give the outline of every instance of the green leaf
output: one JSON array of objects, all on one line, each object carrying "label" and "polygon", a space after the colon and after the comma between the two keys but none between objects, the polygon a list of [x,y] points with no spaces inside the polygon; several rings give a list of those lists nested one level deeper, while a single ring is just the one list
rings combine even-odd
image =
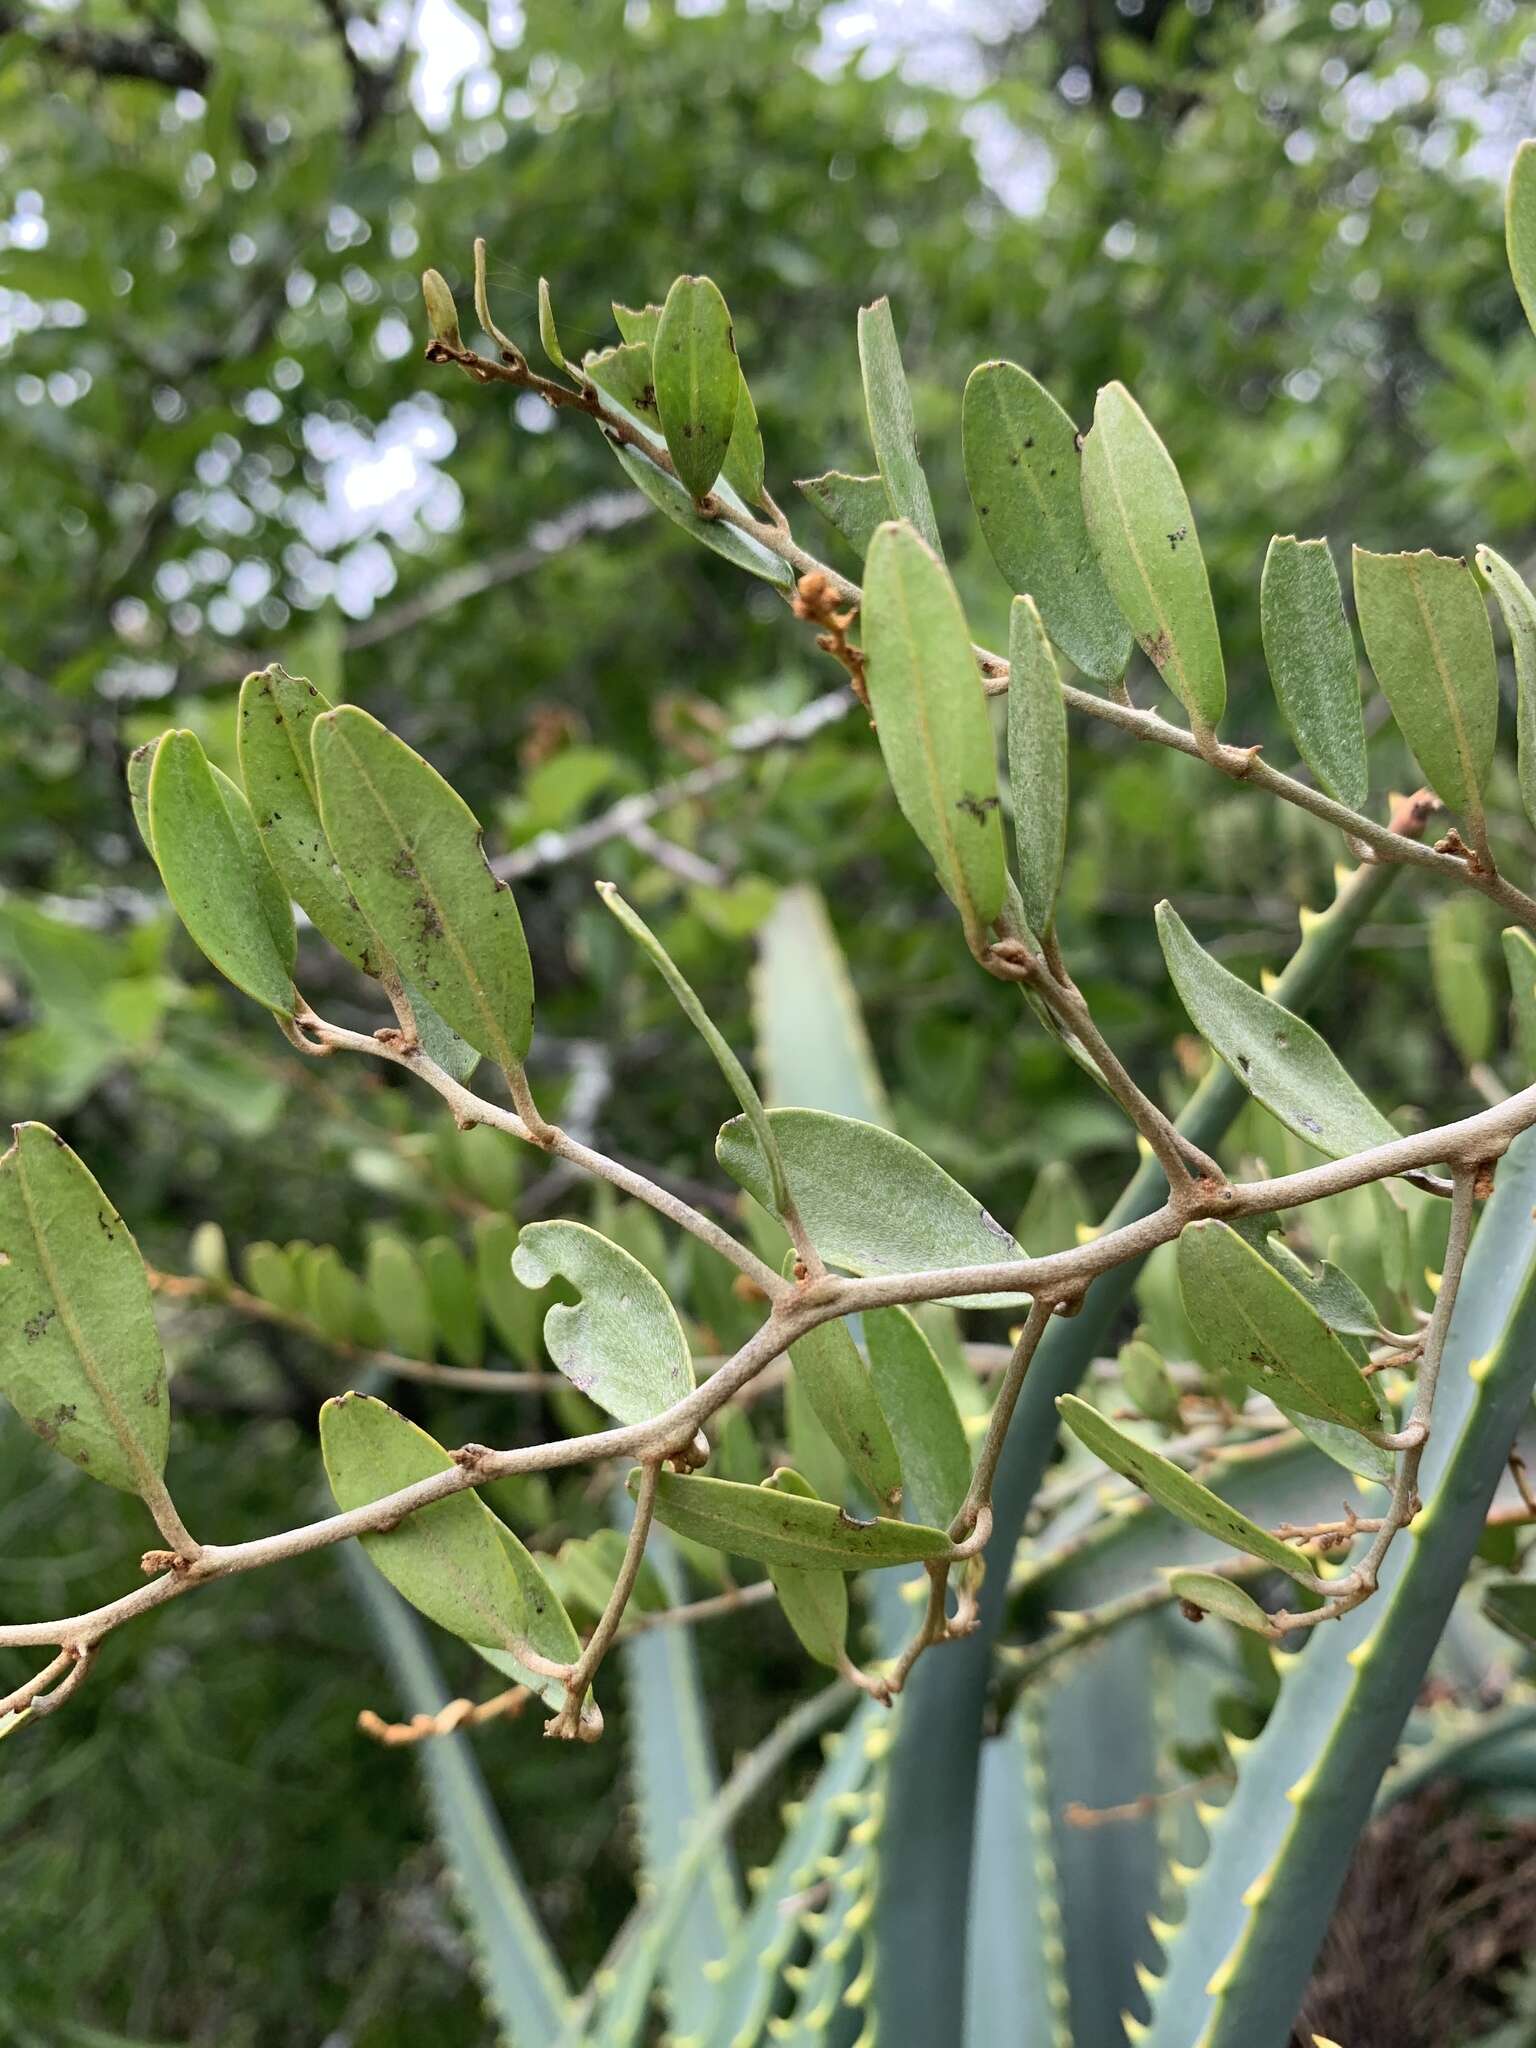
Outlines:
[{"label": "green leaf", "polygon": [[463,349],[463,344],[454,297],[446,281],[437,270],[430,268],[423,272],[421,282],[431,338],[445,342],[456,349]]},{"label": "green leaf", "polygon": [[168,1444],[169,1406],[165,1365],[141,1256],[120,1214],[76,1154],[42,1123],[15,1125],[14,1142],[0,1160],[0,1387],[34,1433],[97,1479],[126,1492],[159,1497]]},{"label": "green leaf", "polygon": [[379,975],[386,963],[384,950],[342,876],[320,820],[310,746],[311,729],[316,719],[332,707],[313,685],[274,666],[245,677],[239,697],[238,742],[241,775],[267,858],[286,890],[324,936],[366,974]]},{"label": "green leaf", "polygon": [[583,359],[582,368],[586,377],[621,408],[655,428],[658,418],[650,344],[635,343],[598,352],[590,352]]},{"label": "green leaf", "polygon": [[1370,662],[1404,738],[1425,776],[1445,803],[1466,815],[1477,838],[1483,834],[1483,793],[1492,764],[1498,715],[1497,669],[1487,608],[1475,578],[1464,559],[1440,557],[1431,551],[1384,555],[1357,548],[1352,552],[1357,613]]},{"label": "green leaf", "polygon": [[[794,572],[782,558],[725,520],[700,518],[685,487],[630,447],[614,443],[614,453],[631,480],[658,509],[708,547],[736,565],[769,582],[788,588],[795,582]],[[723,477],[716,482],[713,495],[735,505],[740,502],[733,491],[726,497],[728,488]]]},{"label": "green leaf", "polygon": [[1501,935],[1512,994],[1514,1048],[1519,1058],[1527,1081],[1536,1078],[1536,943],[1528,932],[1518,927],[1510,927]]},{"label": "green leaf", "polygon": [[1374,1339],[1379,1333],[1381,1321],[1367,1295],[1345,1271],[1325,1260],[1315,1276],[1278,1233],[1272,1231],[1254,1248],[1260,1250],[1331,1328],[1345,1335]]},{"label": "green leaf", "polygon": [[561,1220],[524,1226],[511,1262],[514,1275],[528,1287],[540,1288],[558,1275],[569,1281],[584,1298],[576,1305],[559,1304],[549,1309],[543,1328],[550,1357],[574,1385],[623,1424],[650,1420],[686,1396],[695,1385],[691,1355],[677,1313],[659,1284],[638,1260],[584,1224]]},{"label": "green leaf", "polygon": [[757,934],[757,958],[750,983],[759,1070],[768,1100],[859,1117],[863,1122],[890,1128],[894,1121],[846,960],[819,889],[809,882],[783,889]]},{"label": "green leaf", "polygon": [[1150,661],[1185,708],[1196,731],[1215,730],[1227,702],[1224,662],[1206,568],[1189,502],[1172,459],[1145,414],[1123,385],[1113,382],[1098,393],[1093,424],[1082,452],[1082,489],[1087,529],[1111,594]]},{"label": "green leaf", "polygon": [[[770,1575],[781,1607],[801,1644],[815,1661],[836,1670],[844,1662],[848,1617],[847,1583],[842,1570],[807,1570],[780,1564],[770,1567]],[[781,1467],[761,1483],[764,1489],[801,1499],[816,1500],[815,1491],[801,1475],[788,1467]]]},{"label": "green leaf", "polygon": [[[423,1508],[386,1533],[368,1533],[359,1539],[372,1562],[410,1603],[434,1622],[473,1644],[513,1652],[530,1638],[529,1616],[520,1579],[503,1541],[504,1527],[473,1491],[464,1491]],[[382,1402],[364,1394],[348,1393],[329,1399],[320,1410],[321,1448],[330,1487],[342,1512],[367,1505],[453,1466],[451,1457],[432,1437]]]},{"label": "green leaf", "polygon": [[1528,818],[1536,824],[1536,596],[1505,559],[1483,544],[1476,551],[1477,566],[1494,590],[1510,640],[1517,681],[1517,760],[1522,802]]},{"label": "green leaf", "polygon": [[902,1501],[902,1466],[870,1374],[843,1320],[826,1321],[803,1335],[790,1348],[790,1362],[828,1436],[844,1459],[852,1476],[883,1511],[898,1512]]},{"label": "green leaf", "polygon": [[480,1295],[476,1278],[458,1245],[447,1237],[433,1237],[420,1246],[420,1259],[433,1319],[450,1360],[464,1368],[478,1368],[484,1356],[484,1329]]},{"label": "green leaf", "polygon": [[[1028,1255],[962,1186],[917,1148],[895,1134],[853,1119],[813,1110],[777,1109],[768,1112],[804,1224],[825,1260],[859,1274],[900,1273],[996,1264]],[[744,1117],[727,1122],[718,1136],[715,1153],[724,1170],[766,1208],[771,1205],[771,1183],[763,1156]],[[963,1306],[1016,1306],[1027,1297],[1013,1292],[963,1296]]]},{"label": "green leaf", "polygon": [[1169,1589],[1177,1600],[1267,1637],[1274,1638],[1278,1633],[1265,1610],[1240,1586],[1218,1574],[1196,1570],[1175,1570],[1168,1574]]},{"label": "green leaf", "polygon": [[1012,361],[994,361],[977,366],[967,382],[961,414],[967,485],[985,537],[1001,573],[1015,594],[1032,596],[1051,639],[1079,670],[1106,683],[1120,679],[1129,663],[1133,639],[1106,582],[1088,534],[1080,476],[1079,438],[1072,420],[1044,387]]},{"label": "green leaf", "polygon": [[557,370],[564,371],[568,369],[567,360],[560,342],[547,280],[541,276],[538,283],[538,322],[541,344],[548,359]]},{"label": "green leaf", "polygon": [[304,1314],[325,1339],[336,1345],[350,1345],[357,1337],[359,1320],[366,1306],[362,1285],[345,1265],[337,1248],[327,1245],[314,1248],[305,1257],[301,1270],[304,1292]]},{"label": "green leaf", "polygon": [[650,350],[653,346],[663,310],[660,305],[650,304],[640,309],[632,309],[614,302],[611,309],[624,344],[640,344]]},{"label": "green leaf", "polygon": [[437,1332],[427,1282],[412,1247],[402,1238],[383,1231],[372,1239],[367,1254],[367,1282],[371,1304],[381,1327],[384,1349],[426,1361],[434,1356]]},{"label": "green leaf", "polygon": [[[1293,1427],[1327,1458],[1357,1478],[1389,1488],[1394,1484],[1397,1461],[1392,1453],[1349,1428],[1320,1420],[1278,1402],[1279,1411]],[[1395,1421],[1382,1400],[1377,1426],[1387,1432],[1395,1428]]]},{"label": "green leaf", "polygon": [[[852,1571],[943,1558],[951,1548],[948,1536],[942,1530],[879,1518],[862,1523],[829,1503],[727,1481],[663,1472],[658,1483],[656,1515],[663,1525],[701,1544],[772,1565]],[[631,1493],[636,1491],[638,1470],[628,1479]]]},{"label": "green leaf", "polygon": [[411,1014],[419,1044],[429,1059],[461,1084],[468,1084],[480,1062],[480,1054],[446,1023],[416,987],[408,981],[402,980],[401,988]]},{"label": "green leaf", "polygon": [[1483,1612],[1494,1625],[1528,1649],[1536,1648],[1536,1583],[1513,1578],[1490,1581],[1486,1587],[1483,1600]]},{"label": "green leaf", "polygon": [[750,504],[757,505],[763,502],[765,461],[763,444],[756,409],[744,375],[739,372],[740,384],[731,438],[722,469],[723,476],[732,489]]},{"label": "green leaf", "polygon": [[1486,951],[1489,923],[1486,905],[1469,895],[1457,894],[1436,905],[1429,918],[1429,952],[1432,984],[1441,1019],[1462,1062],[1470,1067],[1486,1060],[1492,1052],[1498,1028],[1497,999]]},{"label": "green leaf", "polygon": [[1171,979],[1196,1029],[1254,1097],[1296,1135],[1334,1159],[1393,1141],[1400,1135],[1354,1083],[1320,1035],[1311,1026],[1225,969],[1200,947],[1167,901],[1156,908],[1158,932]]},{"label": "green leaf", "polygon": [[148,806],[150,777],[158,741],[150,741],[133,749],[126,764],[126,776],[132,814],[141,839],[147,851],[153,856],[153,845]]},{"label": "green leaf", "polygon": [[473,1224],[477,1280],[485,1312],[495,1332],[512,1356],[525,1366],[536,1367],[541,1357],[542,1309],[535,1293],[523,1285],[513,1272],[511,1263],[519,1238],[518,1227],[510,1216],[482,1215]]},{"label": "green leaf", "polygon": [[167,894],[191,937],[212,964],[239,989],[280,1016],[291,1017],[296,1009],[292,979],[293,927],[285,896],[281,898],[286,928],[276,919],[272,875],[243,796],[211,768],[194,733],[176,730],[163,736],[156,747],[149,785],[149,816],[153,846]]},{"label": "green leaf", "polygon": [[881,476],[858,476],[832,471],[819,476],[797,481],[797,487],[837,531],[848,541],[862,561],[877,528],[894,516],[890,495]]},{"label": "green leaf", "polygon": [[985,947],[988,927],[1003,908],[1005,864],[991,721],[964,614],[946,569],[909,525],[890,522],[879,529],[869,549],[861,619],[868,689],[883,757],[901,809],[934,860],[940,881],[959,909],[974,951]]},{"label": "green leaf", "polygon": [[1143,1416],[1166,1430],[1176,1430],[1181,1420],[1177,1391],[1161,1353],[1145,1338],[1137,1337],[1121,1347],[1117,1359],[1122,1383],[1129,1399]]},{"label": "green leaf", "polygon": [[1032,597],[1016,597],[1010,612],[1010,675],[1007,734],[1017,871],[1026,920],[1035,933],[1045,933],[1051,925],[1065,858],[1068,805],[1068,736],[1065,703],[1054,656]]},{"label": "green leaf", "polygon": [[286,1314],[301,1313],[303,1305],[302,1284],[296,1265],[285,1250],[268,1241],[256,1241],[247,1247],[243,1256],[242,1269],[246,1285],[257,1297]]},{"label": "green leaf", "polygon": [[1066,1425],[1106,1465],[1141,1488],[1177,1519],[1255,1556],[1304,1581],[1311,1576],[1311,1567],[1304,1557],[1248,1519],[1169,1460],[1119,1430],[1094,1408],[1073,1394],[1060,1395],[1055,1403]]},{"label": "green leaf", "polygon": [[460,797],[423,759],[364,711],[345,705],[314,721],[312,745],[322,821],[344,876],[361,908],[413,985],[421,988],[437,1013],[475,1049],[505,1068],[519,1065],[532,1039],[532,966],[512,891],[494,877],[485,861],[479,823]]},{"label": "green leaf", "polygon": [[885,483],[896,518],[910,522],[938,558],[943,552],[927,483],[918,454],[910,394],[888,299],[882,298],[859,311],[857,327],[859,354],[869,429],[879,472]]},{"label": "green leaf", "polygon": [[1065,1952],[1059,1892],[1051,1836],[1052,1790],[1044,1757],[1038,1692],[1023,1695],[997,1735],[981,1742],[966,1933],[965,2048],[998,2048],[1005,2042],[1020,2048],[1072,2048],[1064,1973]]},{"label": "green leaf", "polygon": [[1509,268],[1528,321],[1536,330],[1536,144],[1528,139],[1519,144],[1511,170],[1506,195],[1506,245]]},{"label": "green leaf", "polygon": [[1366,746],[1355,646],[1346,615],[1338,575],[1326,539],[1299,541],[1293,536],[1275,536],[1266,554],[1261,583],[1261,621],[1265,656],[1280,705],[1300,755],[1324,789],[1342,803],[1361,810],[1370,796]]},{"label": "green leaf", "polygon": [[[533,1556],[507,1526],[491,1514],[496,1536],[516,1586],[522,1606],[526,1644],[540,1657],[569,1666],[579,1659],[581,1643],[570,1617]],[[536,1672],[523,1661],[517,1648],[509,1649],[478,1643],[477,1652],[493,1668],[527,1687],[548,1705],[558,1709],[565,1701],[565,1688],[559,1679]],[[583,1722],[588,1721],[590,1689],[582,1709]]]},{"label": "green leaf", "polygon": [[653,370],[661,427],[679,479],[695,501],[706,496],[720,472],[731,442],[742,384],[729,311],[719,290],[708,277],[680,276],[668,292],[653,342]]},{"label": "green leaf", "polygon": [[971,1457],[965,1431],[941,1365],[921,1328],[906,1308],[892,1307],[866,1313],[862,1320],[872,1383],[899,1455],[905,1511],[916,1522],[947,1528],[965,1499],[971,1479]]},{"label": "green leaf", "polygon": [[1378,1402],[1348,1349],[1308,1302],[1270,1262],[1227,1225],[1215,1220],[1187,1224],[1178,1241],[1179,1278],[1184,1307],[1206,1362],[1297,1412],[1360,1431],[1380,1428]]}]

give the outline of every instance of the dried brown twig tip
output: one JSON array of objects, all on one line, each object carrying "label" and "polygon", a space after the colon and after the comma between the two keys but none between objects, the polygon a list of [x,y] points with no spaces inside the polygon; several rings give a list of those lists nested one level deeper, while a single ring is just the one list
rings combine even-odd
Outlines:
[{"label": "dried brown twig tip", "polygon": [[1441,806],[1434,791],[1425,786],[1410,795],[1400,798],[1389,819],[1389,830],[1404,837],[1417,838],[1423,834],[1430,818]]},{"label": "dried brown twig tip", "polygon": [[416,1714],[406,1723],[389,1723],[370,1709],[361,1710],[357,1718],[358,1730],[386,1747],[405,1746],[451,1733],[462,1727],[478,1725],[494,1719],[517,1718],[532,1695],[529,1686],[517,1685],[479,1704],[462,1697],[450,1702],[436,1714]]},{"label": "dried brown twig tip", "polygon": [[851,686],[860,703],[867,709],[869,702],[862,651],[848,641],[847,632],[857,615],[857,606],[839,607],[839,590],[825,571],[811,570],[800,577],[791,605],[796,616],[826,628],[817,637],[817,646],[838,661],[848,672]]}]

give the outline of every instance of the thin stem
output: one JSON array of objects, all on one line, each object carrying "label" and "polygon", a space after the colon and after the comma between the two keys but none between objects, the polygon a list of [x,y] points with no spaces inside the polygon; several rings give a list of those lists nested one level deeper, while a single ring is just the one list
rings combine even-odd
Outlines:
[{"label": "thin stem", "polygon": [[635,1510],[622,1565],[603,1612],[580,1657],[566,1677],[567,1697],[564,1707],[546,1727],[546,1734],[566,1739],[583,1734],[590,1724],[582,1718],[582,1701],[617,1631],[637,1582],[654,1513],[660,1470],[658,1462],[642,1466]]},{"label": "thin stem", "polygon": [[1011,1359],[995,1399],[986,1434],[966,1497],[950,1526],[953,1540],[962,1541],[973,1532],[983,1511],[990,1507],[992,1486],[1006,1436],[1032,1359],[1056,1308],[1056,1301],[1039,1293],[1032,1300]]}]

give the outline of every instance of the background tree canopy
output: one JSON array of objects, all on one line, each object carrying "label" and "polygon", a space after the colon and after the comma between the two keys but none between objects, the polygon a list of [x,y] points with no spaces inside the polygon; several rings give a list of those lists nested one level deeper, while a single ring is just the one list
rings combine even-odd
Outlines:
[{"label": "background tree canopy", "polygon": [[[306,1238],[360,1260],[369,1225],[396,1219],[461,1240],[483,1206],[542,1214],[572,1197],[439,1124],[376,1076],[303,1067],[206,967],[174,924],[129,816],[124,754],[171,723],[229,763],[232,684],[273,659],[375,712],[435,762],[530,872],[519,888],[541,995],[533,1072],[567,1117],[690,1184],[707,1171],[717,1080],[591,895],[594,873],[621,881],[739,1044],[754,935],[786,884],[820,885],[863,1003],[898,1125],[1008,1220],[1034,1195],[1033,1251],[1098,1211],[1126,1174],[1125,1130],[1044,1034],[1020,1032],[1008,992],[967,971],[930,872],[854,722],[751,760],[601,851],[547,862],[541,837],[730,754],[731,727],[800,709],[841,680],[777,600],[645,512],[597,436],[422,363],[421,267],[444,270],[467,312],[471,239],[486,237],[495,317],[532,351],[542,274],[572,350],[616,341],[610,302],[644,306],[680,271],[709,272],[728,293],[780,502],[800,476],[869,468],[853,330],[857,305],[891,295],[951,564],[982,640],[1004,641],[1008,595],[967,512],[959,395],[975,362],[1011,355],[1086,419],[1097,386],[1122,377],[1156,418],[1196,505],[1228,654],[1235,734],[1279,741],[1258,639],[1258,574],[1273,530],[1462,553],[1470,522],[1529,553],[1533,357],[1502,263],[1500,180],[1536,102],[1536,37],[1511,1],[1268,5],[814,4],[814,0],[495,0],[487,7],[191,0],[181,5],[0,5],[0,408],[8,495],[0,535],[0,1002],[5,1112],[57,1122],[115,1193],[155,1265],[185,1272],[195,1226],[214,1219],[233,1245]],[[104,1676],[0,1777],[0,1883],[9,1904],[0,2018],[17,2043],[398,2044],[487,2038],[413,1772],[354,1733],[360,1703],[391,1711],[390,1679],[333,1554],[184,1605],[103,1651]],[[1166,892],[1216,925],[1224,959],[1247,972],[1290,944],[1296,903],[1324,899],[1336,843],[1322,828],[1094,730],[1084,736],[1063,925],[1094,1010],[1133,1063],[1183,1030],[1145,908]],[[190,1520],[234,1537],[283,1520],[320,1396],[347,1382],[344,1364],[296,1337],[189,1317],[174,1324],[182,1498]],[[1440,924],[1436,962],[1408,901],[1385,911],[1326,1005],[1375,1099],[1472,1106],[1461,1072],[1496,1049],[1496,925],[1468,901]],[[551,1755],[531,1722],[492,1731],[483,1764],[545,1920],[577,1975],[595,1965],[629,1898],[623,1744]],[[130,1526],[8,1418],[0,1426],[0,1524],[12,1605],[83,1607],[117,1589]],[[726,1751],[758,1739],[806,1684],[787,1629],[726,1620],[699,1645]],[[579,1484],[524,1481],[515,1505],[556,1543],[598,1519]],[[317,947],[305,989],[340,1021],[363,1020],[343,964]],[[1530,846],[1508,765],[1492,799],[1505,844]],[[1407,752],[1383,733],[1381,782],[1413,787]]]}]

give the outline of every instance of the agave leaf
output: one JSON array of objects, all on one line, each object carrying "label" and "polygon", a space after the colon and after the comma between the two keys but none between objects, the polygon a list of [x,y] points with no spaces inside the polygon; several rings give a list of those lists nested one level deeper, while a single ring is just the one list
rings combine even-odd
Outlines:
[{"label": "agave leaf", "polygon": [[1181,1602],[1267,1637],[1274,1638],[1279,1633],[1264,1610],[1241,1586],[1218,1574],[1195,1570],[1174,1570],[1167,1575],[1170,1592]]},{"label": "agave leaf", "polygon": [[[842,1569],[806,1570],[781,1564],[770,1567],[770,1575],[783,1612],[804,1648],[815,1661],[835,1669],[844,1661],[848,1616],[847,1583]],[[815,1491],[801,1475],[789,1467],[780,1467],[761,1485],[766,1489],[803,1499],[816,1500]]]},{"label": "agave leaf", "polygon": [[543,1331],[550,1356],[572,1384],[621,1422],[638,1424],[662,1412],[690,1393],[694,1384],[692,1357],[680,1322],[662,1287],[637,1259],[584,1224],[562,1220],[525,1225],[512,1258],[512,1272],[526,1287],[539,1288],[561,1275],[583,1296],[578,1305],[558,1304],[548,1310]]},{"label": "agave leaf", "polygon": [[935,863],[941,884],[960,910],[972,948],[979,950],[1003,904],[1005,864],[991,723],[963,612],[948,573],[912,527],[894,522],[880,528],[869,547],[862,610],[866,678],[883,757],[900,807]]},{"label": "agave leaf", "polygon": [[364,711],[346,705],[315,720],[311,740],[322,822],[345,879],[361,908],[413,985],[421,987],[440,1016],[477,1050],[503,1067],[517,1067],[528,1050],[532,1031],[533,983],[526,942],[512,891],[491,873],[482,849],[480,825],[466,804],[423,759]]},{"label": "agave leaf", "polygon": [[820,892],[810,883],[782,889],[769,916],[759,928],[751,989],[758,1064],[767,1098],[778,1106],[794,1104],[853,1117],[889,1129],[894,1121],[847,965]]},{"label": "agave leaf", "polygon": [[280,1016],[291,1017],[296,1007],[292,978],[294,933],[286,896],[278,889],[243,796],[208,764],[195,733],[179,731],[165,734],[156,746],[149,782],[149,819],[153,849],[168,896],[195,943],[216,968],[239,989]]},{"label": "agave leaf", "polygon": [[[937,1559],[949,1553],[950,1540],[941,1530],[879,1518],[861,1523],[826,1501],[778,1493],[771,1489],[663,1471],[658,1482],[656,1516],[666,1527],[705,1545],[767,1564],[814,1569],[855,1570]],[[628,1484],[634,1492],[639,1473],[632,1473]]]},{"label": "agave leaf", "polygon": [[1207,1362],[1299,1413],[1360,1431],[1380,1428],[1377,1399],[1345,1345],[1312,1306],[1271,1263],[1228,1226],[1217,1220],[1188,1224],[1178,1239],[1179,1280],[1185,1310]]},{"label": "agave leaf", "polygon": [[1205,565],[1189,502],[1172,459],[1145,414],[1124,386],[1115,382],[1099,391],[1092,428],[1083,446],[1081,480],[1087,529],[1111,595],[1149,659],[1186,710],[1195,729],[1215,730],[1227,699],[1224,660]]},{"label": "agave leaf", "polygon": [[679,277],[669,291],[653,341],[653,370],[660,423],[678,476],[694,500],[704,498],[719,475],[731,442],[742,384],[729,311],[719,289],[708,277]]},{"label": "agave leaf", "polygon": [[1304,1581],[1313,1574],[1306,1558],[1253,1523],[1172,1462],[1123,1433],[1095,1409],[1075,1395],[1061,1395],[1056,1404],[1064,1422],[1100,1460],[1137,1485],[1179,1519]]},{"label": "agave leaf", "polygon": [[966,1952],[965,2048],[998,2048],[998,2043],[1015,2042],[1022,2048],[1072,2048],[1063,1973],[1063,1932],[1050,1825],[1051,1793],[1044,1764],[1037,1704],[1028,1694],[1015,1707],[1000,1733],[981,1745]]},{"label": "agave leaf", "polygon": [[896,516],[882,475],[859,476],[830,471],[822,475],[797,481],[797,487],[848,542],[861,560],[867,555],[869,545],[878,527]]},{"label": "agave leaf", "polygon": [[1068,737],[1065,704],[1055,660],[1033,600],[1026,595],[1015,599],[1010,615],[1010,684],[1008,696],[1008,754],[1018,878],[1026,919],[1032,932],[1045,933],[1052,923],[1065,858],[1068,804]]},{"label": "agave leaf", "polygon": [[967,382],[961,413],[966,480],[982,530],[1000,571],[1015,594],[1032,596],[1051,639],[1077,668],[1101,681],[1114,682],[1125,673],[1133,639],[1105,580],[1087,531],[1080,475],[1079,437],[1073,422],[1049,392],[1016,363],[995,360],[976,367]]},{"label": "agave leaf", "polygon": [[1517,759],[1522,802],[1528,818],[1536,824],[1536,596],[1504,558],[1484,544],[1476,550],[1477,566],[1494,590],[1509,635],[1517,682]]},{"label": "agave leaf", "polygon": [[1476,837],[1484,834],[1483,794],[1492,765],[1498,714],[1497,670],[1487,607],[1466,560],[1441,557],[1431,552],[1376,555],[1357,546],[1353,553],[1357,614],[1370,662],[1408,747],[1442,800],[1466,816]]},{"label": "agave leaf", "polygon": [[0,1159],[0,1387],[25,1421],[45,1442],[105,1484],[130,1493],[159,1498],[168,1445],[169,1411],[166,1371],[144,1267],[133,1237],[112,1202],[72,1150],[45,1125],[17,1124],[12,1145]]},{"label": "agave leaf", "polygon": [[879,472],[886,486],[897,519],[910,522],[936,557],[943,553],[927,482],[918,455],[910,394],[888,299],[883,298],[860,310],[857,325],[859,354],[869,429]]},{"label": "agave leaf", "polygon": [[820,1324],[790,1346],[791,1367],[828,1435],[856,1481],[884,1512],[898,1513],[903,1499],[902,1466],[870,1372],[861,1357],[845,1322],[839,1319]]},{"label": "agave leaf", "polygon": [[1370,796],[1365,735],[1354,640],[1345,614],[1337,570],[1325,539],[1298,541],[1293,535],[1271,539],[1261,580],[1261,621],[1266,660],[1279,702],[1301,757],[1328,793],[1358,811]]},{"label": "agave leaf", "polygon": [[1296,1135],[1334,1159],[1393,1141],[1400,1135],[1356,1086],[1320,1035],[1311,1026],[1225,969],[1198,945],[1170,903],[1157,906],[1157,928],[1170,976],[1193,1024],[1251,1094]]},{"label": "agave leaf", "polygon": [[[988,1265],[1027,1256],[1022,1248],[960,1185],[917,1148],[895,1134],[854,1119],[813,1110],[777,1109],[767,1112],[807,1231],[826,1260],[860,1274],[893,1273]],[[721,1166],[764,1207],[771,1206],[771,1183],[764,1158],[744,1116],[723,1126],[715,1149]],[[1024,1297],[1015,1293],[963,1296],[966,1306],[1016,1306]],[[872,1187],[882,1191],[878,1204],[866,1199]]]},{"label": "agave leaf", "polygon": [[912,1520],[938,1527],[948,1527],[965,1499],[971,1479],[971,1455],[965,1431],[941,1365],[920,1326],[905,1308],[893,1307],[866,1313],[862,1319],[872,1384],[900,1458],[903,1503]]}]

